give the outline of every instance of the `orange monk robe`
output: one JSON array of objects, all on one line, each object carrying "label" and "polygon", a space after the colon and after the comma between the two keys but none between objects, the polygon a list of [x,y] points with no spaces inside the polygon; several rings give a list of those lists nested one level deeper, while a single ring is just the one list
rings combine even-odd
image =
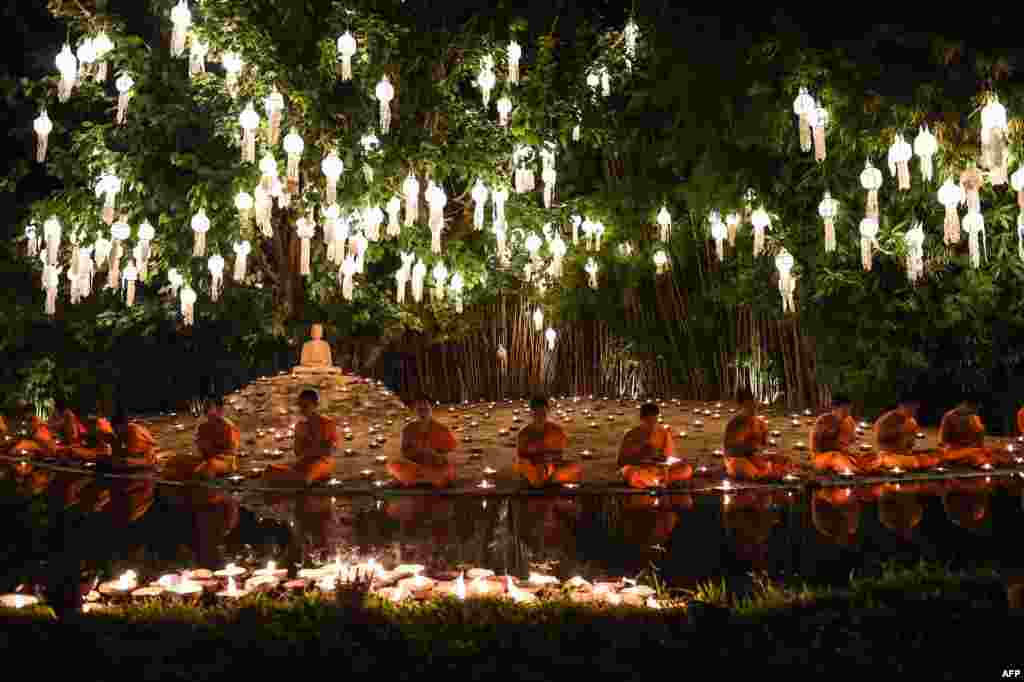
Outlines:
[{"label": "orange monk robe", "polygon": [[1016,421],[1017,421],[1018,435],[1024,435],[1024,406],[1018,411]]},{"label": "orange monk robe", "polygon": [[956,464],[965,464],[977,467],[985,465],[1006,464],[1010,462],[1010,455],[984,446],[985,428],[980,416],[964,408],[956,408],[944,414],[940,427],[940,447],[943,461]]},{"label": "orange monk robe", "polygon": [[881,457],[873,451],[865,454],[851,452],[850,448],[855,438],[856,424],[852,417],[848,416],[842,419],[832,414],[825,414],[818,417],[810,433],[810,447],[813,467],[817,472],[843,474],[847,473],[862,474],[872,473],[881,469]]},{"label": "orange monk robe", "polygon": [[87,435],[88,431],[76,414],[70,409],[65,409],[61,415],[59,420],[60,428],[60,435],[65,446],[77,446],[81,444],[83,438]]},{"label": "orange monk robe", "polygon": [[913,453],[919,426],[915,419],[904,409],[896,409],[882,415],[877,421],[874,427],[877,445],[883,467],[892,468],[898,467],[905,470],[919,470],[929,468],[938,464],[941,460],[934,452]]},{"label": "orange monk robe", "polygon": [[856,538],[859,527],[860,511],[860,503],[850,488],[828,488],[815,491],[812,501],[812,522],[819,533],[839,544],[845,546],[852,544]]},{"label": "orange monk robe", "polygon": [[641,426],[630,430],[625,436],[621,445],[618,461],[621,475],[630,487],[643,488],[655,486],[661,483],[667,484],[690,479],[694,469],[688,463],[678,462],[671,465],[660,463],[673,456],[675,451],[673,438],[669,429],[657,425],[651,432]]},{"label": "orange monk robe", "polygon": [[93,446],[91,447],[81,444],[71,447],[67,450],[71,456],[79,460],[92,461],[102,458],[110,457],[112,453],[112,445],[116,437],[108,419],[101,417],[96,417],[92,436]]},{"label": "orange monk robe", "polygon": [[125,427],[119,438],[114,443],[114,461],[119,464],[126,464],[132,466],[154,466],[156,462],[156,455],[157,443],[153,435],[144,426],[130,421]]},{"label": "orange monk robe", "polygon": [[7,450],[11,456],[26,456],[33,457],[56,456],[58,448],[48,424],[37,416],[32,416],[30,422],[31,438],[18,440]]},{"label": "orange monk robe", "polygon": [[[408,424],[402,431],[402,455],[388,462],[387,469],[399,482],[405,485],[428,482],[436,487],[441,488],[449,486],[455,479],[455,466],[446,456],[457,447],[457,441],[451,430],[432,418],[426,425],[418,421]],[[435,456],[429,456],[432,451]]]},{"label": "orange monk robe", "polygon": [[762,567],[767,560],[767,546],[775,526],[781,523],[781,514],[772,508],[773,495],[757,491],[743,491],[738,493],[723,496],[723,511],[722,518],[723,526],[733,539],[737,556],[743,560],[752,562],[758,568]]},{"label": "orange monk robe", "polygon": [[514,470],[522,476],[534,487],[552,484],[578,483],[582,476],[582,470],[579,464],[561,461],[561,454],[568,445],[568,438],[560,426],[547,421],[540,432],[532,423],[521,430],[517,437],[517,457]]},{"label": "orange monk robe", "polygon": [[881,496],[878,503],[878,517],[884,527],[906,539],[910,538],[912,530],[922,521],[924,509],[916,494],[903,491],[896,491],[892,488],[888,488]]},{"label": "orange monk robe", "polygon": [[725,464],[728,477],[742,479],[779,479],[792,470],[793,465],[787,458],[779,456],[770,456],[762,453],[768,442],[768,427],[765,418],[755,415],[737,415],[731,419],[726,428],[724,439]]},{"label": "orange monk robe", "polygon": [[298,460],[292,465],[271,465],[264,474],[268,481],[287,484],[309,484],[326,480],[334,473],[335,466],[333,451],[338,445],[339,438],[334,420],[321,415],[316,415],[311,418],[299,422],[295,428],[294,450]]},{"label": "orange monk robe", "polygon": [[240,429],[229,420],[222,417],[212,416],[199,426],[196,437],[196,447],[199,452],[198,456],[179,454],[173,457],[164,467],[164,476],[170,480],[182,481],[197,478],[211,478],[228,473],[234,469],[234,460],[241,442]]}]

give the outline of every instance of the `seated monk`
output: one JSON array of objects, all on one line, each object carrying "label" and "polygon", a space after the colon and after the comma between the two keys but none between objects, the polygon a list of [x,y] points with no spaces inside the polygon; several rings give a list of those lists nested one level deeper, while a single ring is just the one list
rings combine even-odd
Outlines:
[{"label": "seated monk", "polygon": [[220,398],[214,398],[208,403],[207,420],[198,429],[195,442],[198,456],[178,454],[165,465],[164,477],[170,480],[181,481],[199,478],[208,479],[223,475],[237,469],[237,452],[240,445],[240,432],[237,426],[224,417],[224,401]]},{"label": "seated monk", "polygon": [[70,455],[77,460],[90,461],[104,460],[111,458],[113,442],[116,436],[109,420],[100,413],[95,418],[92,432],[88,438],[90,442],[71,447],[69,451]]},{"label": "seated monk", "polygon": [[264,475],[265,480],[274,484],[291,485],[305,485],[326,480],[335,472],[334,454],[339,442],[335,421],[318,413],[319,395],[312,388],[301,391],[298,399],[299,409],[304,418],[295,427],[294,447],[297,460],[293,465],[270,465]]},{"label": "seated monk", "polygon": [[88,432],[78,416],[71,410],[63,399],[57,399],[54,403],[54,412],[53,419],[56,425],[58,434],[62,441],[62,445],[57,448],[61,454],[69,454],[72,449],[82,445],[82,441]]},{"label": "seated monk", "polygon": [[448,457],[458,444],[451,430],[432,418],[432,401],[427,395],[419,395],[413,401],[412,406],[419,420],[410,423],[402,430],[401,455],[388,462],[387,470],[404,486],[412,486],[427,482],[437,488],[449,487],[455,479],[455,467]]},{"label": "seated monk", "polygon": [[853,452],[850,449],[855,437],[856,425],[850,413],[850,400],[838,395],[833,398],[831,413],[821,415],[815,422],[810,435],[810,447],[813,467],[817,472],[843,474],[866,474],[878,471],[881,465],[881,459],[874,451],[864,454]]},{"label": "seated monk", "polygon": [[112,453],[110,464],[112,468],[154,467],[156,463],[156,457],[157,445],[154,436],[142,425],[129,420],[123,409],[119,407],[116,412],[112,422],[115,437],[112,443]]},{"label": "seated monk", "polygon": [[691,478],[694,470],[690,464],[676,460],[674,456],[674,443],[670,430],[658,424],[659,407],[653,402],[642,406],[640,412],[640,425],[627,433],[622,441],[618,461],[621,475],[630,487],[645,488],[656,486],[662,483],[668,485]]},{"label": "seated monk", "polygon": [[930,452],[914,453],[914,447],[919,427],[914,416],[919,404],[916,399],[906,395],[897,408],[882,415],[876,422],[874,427],[878,451],[882,461],[882,466],[886,468],[899,468],[909,471],[927,469],[938,464],[941,460],[936,453]]},{"label": "seated monk", "polygon": [[764,453],[768,438],[768,427],[764,418],[756,414],[756,402],[750,389],[744,387],[739,393],[740,412],[729,421],[724,436],[725,465],[728,476],[732,478],[752,480],[778,480],[794,469],[793,463],[786,457],[769,455]]},{"label": "seated monk", "polygon": [[1017,413],[1016,419],[1018,432],[1018,435],[1024,436],[1024,407],[1022,407]]},{"label": "seated monk", "polygon": [[567,435],[559,426],[547,420],[548,410],[548,400],[542,397],[535,397],[531,401],[532,422],[524,427],[517,436],[517,457],[514,469],[533,487],[556,484],[577,483],[582,479],[582,469],[578,463],[571,463],[563,461],[563,452],[568,443]]},{"label": "seated monk", "polygon": [[27,439],[17,439],[8,447],[8,452],[11,456],[46,457],[56,457],[58,452],[58,446],[47,423],[36,415],[31,413],[29,420],[31,437]]},{"label": "seated monk", "polygon": [[940,450],[943,462],[980,467],[984,465],[1007,464],[1011,460],[1008,454],[984,446],[985,428],[974,403],[966,401],[943,416],[940,427]]}]

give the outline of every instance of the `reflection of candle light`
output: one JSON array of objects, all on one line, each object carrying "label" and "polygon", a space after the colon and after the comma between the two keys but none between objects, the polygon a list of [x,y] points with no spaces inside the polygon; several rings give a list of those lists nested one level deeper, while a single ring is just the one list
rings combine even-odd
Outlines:
[{"label": "reflection of candle light", "polygon": [[117,584],[118,589],[125,590],[131,590],[135,588],[137,583],[137,575],[134,571],[130,570],[122,574]]},{"label": "reflection of candle light", "polygon": [[984,470],[992,470],[993,466],[989,463],[985,463],[980,467]]},{"label": "reflection of candle light", "polygon": [[723,495],[723,504],[724,506],[728,506],[731,502],[732,500],[730,495],[726,494],[727,495]]},{"label": "reflection of candle light", "polygon": [[494,487],[494,485],[487,480],[485,479],[479,483],[477,487],[483,489],[489,489]]},{"label": "reflection of candle light", "polygon": [[730,481],[726,479],[722,481],[721,489],[726,490],[727,490],[731,489],[732,485]]},{"label": "reflection of candle light", "polygon": [[850,477],[854,476],[854,472],[848,469],[846,469],[839,473],[841,475],[845,477]]}]

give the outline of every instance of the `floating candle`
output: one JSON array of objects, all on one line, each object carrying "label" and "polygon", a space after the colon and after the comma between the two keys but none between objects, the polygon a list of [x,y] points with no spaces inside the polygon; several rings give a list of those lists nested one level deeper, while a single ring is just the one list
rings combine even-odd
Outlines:
[{"label": "floating candle", "polygon": [[216,596],[223,599],[237,599],[249,593],[245,590],[239,589],[234,577],[229,577],[227,587],[225,590],[218,592]]},{"label": "floating candle", "polygon": [[562,486],[568,489],[577,489],[579,484],[575,483],[567,483]]},{"label": "floating candle", "polygon": [[558,584],[558,579],[552,576],[540,574],[533,572],[531,572],[528,579],[529,583],[540,586],[545,585]]},{"label": "floating candle", "polygon": [[20,609],[38,605],[40,600],[35,596],[19,594],[8,594],[0,596],[0,607],[15,609]]},{"label": "floating candle", "polygon": [[373,471],[368,469],[361,470],[361,474],[363,478],[370,478],[372,477],[374,472]]}]

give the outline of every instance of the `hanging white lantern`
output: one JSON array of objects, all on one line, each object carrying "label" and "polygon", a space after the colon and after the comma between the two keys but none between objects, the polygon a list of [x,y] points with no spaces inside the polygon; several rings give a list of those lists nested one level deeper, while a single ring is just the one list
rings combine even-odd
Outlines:
[{"label": "hanging white lantern", "polygon": [[476,83],[481,90],[485,109],[489,109],[489,103],[491,94],[496,83],[496,77],[494,71],[494,65],[493,58],[489,55],[485,55],[482,60]]},{"label": "hanging white lantern", "polygon": [[259,125],[260,119],[258,114],[255,110],[251,101],[241,113],[239,117],[239,124],[243,131],[242,148],[242,161],[246,163],[251,163],[255,162],[255,150],[256,134],[255,132]]},{"label": "hanging white lantern", "polygon": [[1017,224],[1018,246],[1018,254],[1023,262],[1024,260],[1024,211],[1021,211],[1018,215]]},{"label": "hanging white lantern", "polygon": [[177,296],[178,292],[184,281],[178,270],[175,268],[170,268],[167,274],[169,285],[173,296]]},{"label": "hanging white lantern", "polygon": [[398,196],[392,196],[386,205],[386,210],[388,218],[388,222],[385,235],[389,238],[395,238],[399,236],[401,231],[401,227],[399,219],[399,215],[401,208],[401,202]]},{"label": "hanging white lantern", "polygon": [[717,211],[711,224],[711,235],[715,242],[717,256],[720,261],[724,261],[724,242],[728,235],[727,229],[725,225],[718,216]]},{"label": "hanging white lantern", "polygon": [[379,100],[380,125],[382,134],[388,134],[390,129],[391,117],[390,103],[394,97],[394,88],[385,74],[377,85],[375,91],[376,98]]},{"label": "hanging white lantern", "polygon": [[456,308],[456,312],[459,314],[464,313],[462,293],[464,288],[464,281],[460,273],[456,272],[452,277],[449,285],[452,292],[452,297],[454,300]]},{"label": "hanging white lantern", "polygon": [[418,216],[419,211],[418,202],[420,187],[419,183],[411,171],[403,183],[403,193],[406,201],[405,220],[405,226],[409,227],[413,225]]},{"label": "hanging white lantern", "polygon": [[355,250],[357,267],[357,270],[360,275],[365,271],[365,256],[368,246],[368,241],[364,234],[357,234],[352,240],[352,244]]},{"label": "hanging white lantern", "polygon": [[55,306],[62,269],[51,265],[46,265],[44,268],[44,278],[46,294],[45,309],[45,314],[53,316],[57,310]]},{"label": "hanging white lantern", "polygon": [[827,126],[829,122],[829,115],[826,109],[816,105],[811,122],[812,126],[814,148],[816,161],[820,163],[824,161],[826,157],[826,138],[825,134]]},{"label": "hanging white lantern", "polygon": [[598,286],[597,274],[599,269],[597,263],[593,258],[589,258],[585,266],[585,270],[588,274],[589,278],[589,286],[595,290]]},{"label": "hanging white lantern", "polygon": [[753,203],[757,198],[756,192],[752,188],[748,188],[744,194],[744,200],[743,217],[745,221],[751,219],[753,211]]},{"label": "hanging white lantern", "polygon": [[326,179],[327,188],[326,197],[326,203],[331,204],[336,203],[337,197],[337,185],[340,178],[344,171],[344,165],[337,153],[333,148],[323,160],[321,164],[321,169]]},{"label": "hanging white lantern", "polygon": [[907,143],[901,134],[896,134],[893,143],[890,148],[888,156],[889,165],[891,173],[897,177],[898,185],[898,189],[905,191],[910,189],[910,182],[909,161],[913,155],[913,151],[909,143]]},{"label": "hanging white lantern", "polygon": [[963,171],[961,175],[960,182],[963,190],[968,213],[981,213],[980,198],[980,188],[983,182],[983,178],[979,170],[973,164]]},{"label": "hanging white lantern", "polygon": [[948,245],[960,243],[960,220],[958,210],[958,206],[964,202],[965,198],[962,187],[954,183],[951,177],[947,179],[938,191],[938,200],[945,208],[944,231],[944,243]]},{"label": "hanging white lantern", "polygon": [[[361,139],[361,144],[364,150],[364,154],[368,157],[374,153],[379,147],[380,143],[378,138],[372,134],[366,134]],[[374,177],[374,171],[368,159],[364,162],[363,169],[365,179],[368,185],[373,183]]]},{"label": "hanging white lantern", "polygon": [[322,209],[323,224],[324,230],[324,241],[327,248],[326,259],[331,263],[335,263],[340,259],[337,251],[336,228],[337,219],[340,215],[340,209],[337,204],[332,204]]},{"label": "hanging white lantern", "polygon": [[923,243],[925,238],[922,222],[915,222],[910,230],[908,230],[904,236],[907,249],[907,268],[909,281],[913,283],[917,281],[923,273]]},{"label": "hanging white lantern", "polygon": [[98,235],[94,245],[94,251],[96,267],[98,269],[106,265],[112,249],[112,243],[101,235]]},{"label": "hanging white lantern", "polygon": [[235,204],[239,217],[240,230],[243,234],[248,230],[252,216],[252,210],[254,206],[254,200],[251,194],[241,190],[235,197]]},{"label": "hanging white lantern", "polygon": [[544,315],[541,309],[537,308],[533,313],[532,317],[534,325],[535,331],[539,332],[543,330]]},{"label": "hanging white lantern", "polygon": [[578,245],[579,241],[579,233],[583,220],[579,215],[572,215],[570,218],[570,222],[573,228],[572,233],[572,238],[574,246]]},{"label": "hanging white lantern", "polygon": [[514,180],[516,193],[525,193],[535,190],[535,179],[533,171],[527,164],[532,161],[533,155],[532,149],[524,145],[517,144],[513,151],[512,161],[514,169]]},{"label": "hanging white lantern", "polygon": [[342,81],[349,81],[353,78],[352,65],[352,58],[355,54],[357,50],[357,42],[354,36],[348,30],[337,39],[337,50],[342,62]]},{"label": "hanging white lantern", "polygon": [[120,286],[120,263],[123,256],[123,244],[130,236],[131,230],[130,226],[122,217],[119,221],[113,224],[111,228],[112,243],[109,268],[108,273],[108,288],[118,290]]},{"label": "hanging white lantern", "polygon": [[102,30],[93,40],[93,49],[95,53],[96,65],[96,69],[95,80],[100,83],[105,83],[108,75],[108,65],[106,61],[106,56],[114,49],[114,45],[107,34]]},{"label": "hanging white lantern", "polygon": [[39,255],[39,259],[41,264],[40,286],[42,289],[46,289],[48,276],[47,271],[50,266],[48,265],[46,253],[42,251]]},{"label": "hanging white lantern", "polygon": [[171,55],[174,57],[179,57],[184,53],[187,34],[190,26],[192,18],[186,0],[180,0],[178,4],[171,10],[171,20],[173,27],[171,43]]},{"label": "hanging white lantern", "polygon": [[200,74],[206,73],[205,60],[209,50],[209,46],[193,34],[190,46],[189,69],[190,76],[196,76]]},{"label": "hanging white lantern", "polygon": [[587,242],[587,249],[591,251],[595,250],[595,244],[594,235],[596,227],[595,223],[589,220],[589,218],[584,218],[581,227],[584,237]]},{"label": "hanging white lantern", "polygon": [[192,326],[194,323],[194,305],[197,299],[197,294],[192,288],[186,285],[180,292],[181,310],[185,326]]},{"label": "hanging white lantern", "polygon": [[290,194],[294,194],[298,192],[299,173],[299,167],[302,153],[304,149],[304,141],[298,134],[294,126],[284,138],[284,148],[287,154],[287,178],[288,190]]},{"label": "hanging white lantern", "polygon": [[549,249],[552,255],[553,260],[552,265],[552,275],[557,278],[562,277],[562,269],[563,259],[567,251],[567,247],[560,235],[556,235],[549,244]]},{"label": "hanging white lantern", "polygon": [[79,64],[78,78],[77,79],[79,83],[83,83],[88,77],[90,73],[92,65],[96,59],[96,55],[93,42],[90,38],[86,38],[79,46],[76,53]]},{"label": "hanging white lantern", "polygon": [[632,62],[636,56],[637,39],[639,35],[639,28],[632,18],[625,24],[623,34],[627,68],[631,68]]},{"label": "hanging white lantern", "polygon": [[491,191],[492,207],[493,211],[492,220],[496,229],[500,226],[503,230],[506,226],[505,211],[505,205],[508,198],[508,190],[503,187],[494,187]]},{"label": "hanging white lantern", "polygon": [[205,256],[206,244],[206,234],[209,230],[211,224],[209,219],[206,214],[204,209],[200,209],[191,219],[191,229],[195,232],[194,239],[193,257],[201,257]]},{"label": "hanging white lantern", "polygon": [[112,172],[108,172],[100,177],[96,187],[96,197],[105,197],[102,213],[102,219],[108,225],[112,224],[114,217],[116,202],[116,196],[120,192],[122,185],[121,179]]},{"label": "hanging white lantern", "polygon": [[795,261],[792,255],[784,248],[776,256],[775,262],[779,275],[779,288],[782,299],[783,307],[783,313],[795,312],[795,277],[792,273]]},{"label": "hanging white lantern", "polygon": [[344,259],[346,252],[347,244],[351,230],[349,218],[341,215],[335,223],[334,231],[335,251],[335,262],[340,264]]},{"label": "hanging white lantern", "polygon": [[27,253],[28,257],[33,258],[37,256],[39,248],[39,238],[37,232],[37,228],[35,224],[29,224],[25,229],[25,233],[27,241]]},{"label": "hanging white lantern", "polygon": [[350,255],[341,263],[340,273],[342,280],[342,295],[345,300],[350,301],[354,300],[354,276],[358,270],[357,260]]},{"label": "hanging white lantern", "polygon": [[124,272],[123,276],[126,292],[126,304],[129,308],[134,305],[136,282],[139,277],[139,272],[134,262],[130,260]]},{"label": "hanging white lantern", "polygon": [[46,263],[52,266],[56,266],[59,259],[59,250],[62,234],[62,228],[60,222],[55,216],[52,216],[44,222],[43,230],[43,234],[46,246]]},{"label": "hanging white lantern", "polygon": [[581,125],[578,123],[573,126],[572,132],[572,138],[573,142],[579,142],[581,135]]},{"label": "hanging white lantern", "polygon": [[84,247],[79,250],[79,255],[77,267],[77,278],[79,294],[83,299],[91,295],[92,281],[95,269],[91,255],[92,251],[92,247]]},{"label": "hanging white lantern", "polygon": [[868,217],[879,218],[878,191],[882,183],[882,175],[880,171],[872,165],[870,158],[868,159],[860,176],[860,180],[863,188],[868,192],[866,202],[866,207],[865,212]]},{"label": "hanging white lantern", "polygon": [[422,302],[424,290],[424,283],[427,272],[426,266],[420,259],[412,269],[412,290],[413,298],[416,303]]},{"label": "hanging white lantern", "polygon": [[223,272],[225,265],[225,261],[218,253],[209,258],[207,263],[211,276],[211,300],[215,302],[219,299],[223,284]]},{"label": "hanging white lantern", "polygon": [[268,141],[271,146],[276,146],[280,135],[282,113],[284,108],[284,101],[283,96],[273,84],[271,92],[264,100],[264,107],[268,120]]},{"label": "hanging white lantern", "polygon": [[402,265],[396,273],[396,302],[400,305],[404,303],[405,299],[406,288],[412,273],[413,262],[415,258],[415,254],[410,252],[401,252],[400,255],[402,261]]},{"label": "hanging white lantern", "polygon": [[445,289],[449,273],[443,262],[438,262],[433,268],[432,273],[434,284],[432,291],[432,296],[435,301],[443,301],[445,297]]},{"label": "hanging white lantern", "polygon": [[922,179],[927,182],[931,182],[933,175],[933,157],[938,149],[938,142],[925,123],[920,127],[919,132],[914,142],[914,153],[919,157]]},{"label": "hanging white lantern", "polygon": [[269,238],[273,236],[272,221],[272,200],[268,192],[263,189],[262,185],[257,185],[254,191],[253,200],[254,216],[256,223],[260,228],[261,232],[264,236]]},{"label": "hanging white lantern", "polygon": [[380,240],[380,227],[384,221],[384,211],[378,206],[371,206],[364,209],[362,213],[363,228],[365,233],[370,241],[376,242]]},{"label": "hanging white lantern", "polygon": [[825,235],[825,250],[827,254],[836,251],[836,237],[834,221],[838,211],[838,202],[832,198],[830,192],[826,191],[823,199],[819,206],[819,214],[824,221]]},{"label": "hanging white lantern", "polygon": [[543,169],[542,174],[542,180],[544,184],[543,197],[543,204],[545,208],[550,208],[552,203],[557,174],[553,167]]},{"label": "hanging white lantern", "polygon": [[250,242],[246,240],[233,243],[233,249],[236,255],[233,272],[233,280],[240,283],[245,280],[247,265],[247,258],[251,251],[251,246]]},{"label": "hanging white lantern", "polygon": [[155,229],[149,222],[144,220],[139,227],[138,234],[138,239],[139,257],[137,261],[139,274],[144,281],[148,276],[148,265],[151,253],[151,243],[155,236]]},{"label": "hanging white lantern", "polygon": [[557,337],[557,333],[554,329],[549,327],[545,333],[548,349],[550,351],[554,351]]},{"label": "hanging white lantern", "polygon": [[663,250],[659,250],[654,253],[653,260],[656,267],[656,273],[660,275],[666,273],[669,260],[667,253]]},{"label": "hanging white lantern", "polygon": [[990,178],[992,185],[999,186],[1006,183],[1008,170],[1008,151],[1006,138],[1007,128],[1007,113],[1005,107],[999,102],[998,97],[993,94],[981,113],[982,128],[981,133],[981,163],[991,171]]},{"label": "hanging white lantern", "polygon": [[238,84],[240,74],[244,66],[244,62],[238,53],[231,51],[225,51],[221,57],[221,62],[225,70],[225,86],[227,91],[232,99],[236,99],[239,93]]},{"label": "hanging white lantern", "polygon": [[48,145],[48,138],[53,128],[52,120],[49,117],[47,112],[44,108],[33,122],[33,128],[36,135],[36,160],[39,164],[45,162]]},{"label": "hanging white lantern", "polygon": [[751,214],[751,221],[754,229],[753,254],[756,259],[764,250],[765,231],[770,225],[770,219],[769,215],[762,205]]},{"label": "hanging white lantern", "polygon": [[657,215],[657,223],[660,228],[660,241],[665,242],[669,241],[672,228],[672,223],[671,216],[668,211],[666,206],[663,206]]},{"label": "hanging white lantern", "polygon": [[601,95],[605,97],[610,96],[610,74],[605,66],[597,66],[590,71],[587,76],[587,84],[596,94],[600,88]]},{"label": "hanging white lantern", "polygon": [[796,98],[793,103],[793,112],[798,116],[800,145],[802,151],[807,152],[811,150],[812,137],[811,124],[811,116],[816,111],[817,105],[814,99],[811,97],[806,88],[801,87]]},{"label": "hanging white lantern", "polygon": [[509,123],[509,117],[513,107],[511,99],[507,96],[502,96],[497,102],[497,106],[499,125],[502,127],[507,127]]},{"label": "hanging white lantern", "polygon": [[[985,227],[982,213],[970,212],[963,219],[963,230],[968,233],[969,239],[969,251],[972,268],[979,269],[982,256],[982,251],[985,247]],[[982,248],[979,248],[979,235],[980,237],[980,244]]]},{"label": "hanging white lantern", "polygon": [[738,225],[740,224],[740,216],[734,212],[726,215],[726,222],[729,246],[734,247],[737,234]]},{"label": "hanging white lantern", "polygon": [[535,266],[539,265],[539,251],[543,243],[542,239],[535,233],[531,232],[524,241],[524,245],[529,255],[531,260]]},{"label": "hanging white lantern", "polygon": [[70,97],[77,81],[78,63],[68,44],[65,44],[62,50],[57,56],[55,61],[61,77],[58,86],[58,97],[60,102],[66,102]]},{"label": "hanging white lantern", "polygon": [[258,164],[261,172],[261,186],[265,192],[270,193],[278,177],[278,165],[272,153],[268,149]]},{"label": "hanging white lantern", "polygon": [[513,39],[509,44],[507,53],[508,63],[508,79],[510,84],[517,84],[519,80],[519,66],[522,53],[521,46]]},{"label": "hanging white lantern", "polygon": [[879,229],[878,219],[871,217],[865,217],[860,224],[862,266],[865,271],[872,270],[873,254]]},{"label": "hanging white lantern", "polygon": [[1024,164],[1022,164],[1013,174],[1010,178],[1010,182],[1013,189],[1017,194],[1017,199],[1018,207],[1024,212]]},{"label": "hanging white lantern", "polygon": [[475,184],[471,192],[471,197],[474,202],[474,225],[476,230],[482,230],[484,222],[484,214],[486,202],[490,192],[479,178]]},{"label": "hanging white lantern", "polygon": [[298,219],[296,225],[296,232],[301,241],[300,246],[300,275],[305,276],[310,275],[310,246],[312,237],[314,236],[315,226],[311,220],[304,216]]},{"label": "hanging white lantern", "polygon": [[443,211],[447,201],[447,197],[441,188],[430,181],[425,196],[428,203],[430,216],[429,219],[429,225],[431,233],[431,247],[434,254],[441,254],[441,233],[444,227],[444,220]]},{"label": "hanging white lantern", "polygon": [[123,73],[115,80],[115,86],[119,94],[115,121],[117,125],[124,125],[126,121],[127,108],[132,95],[131,91],[135,83],[132,77],[127,73]]}]

